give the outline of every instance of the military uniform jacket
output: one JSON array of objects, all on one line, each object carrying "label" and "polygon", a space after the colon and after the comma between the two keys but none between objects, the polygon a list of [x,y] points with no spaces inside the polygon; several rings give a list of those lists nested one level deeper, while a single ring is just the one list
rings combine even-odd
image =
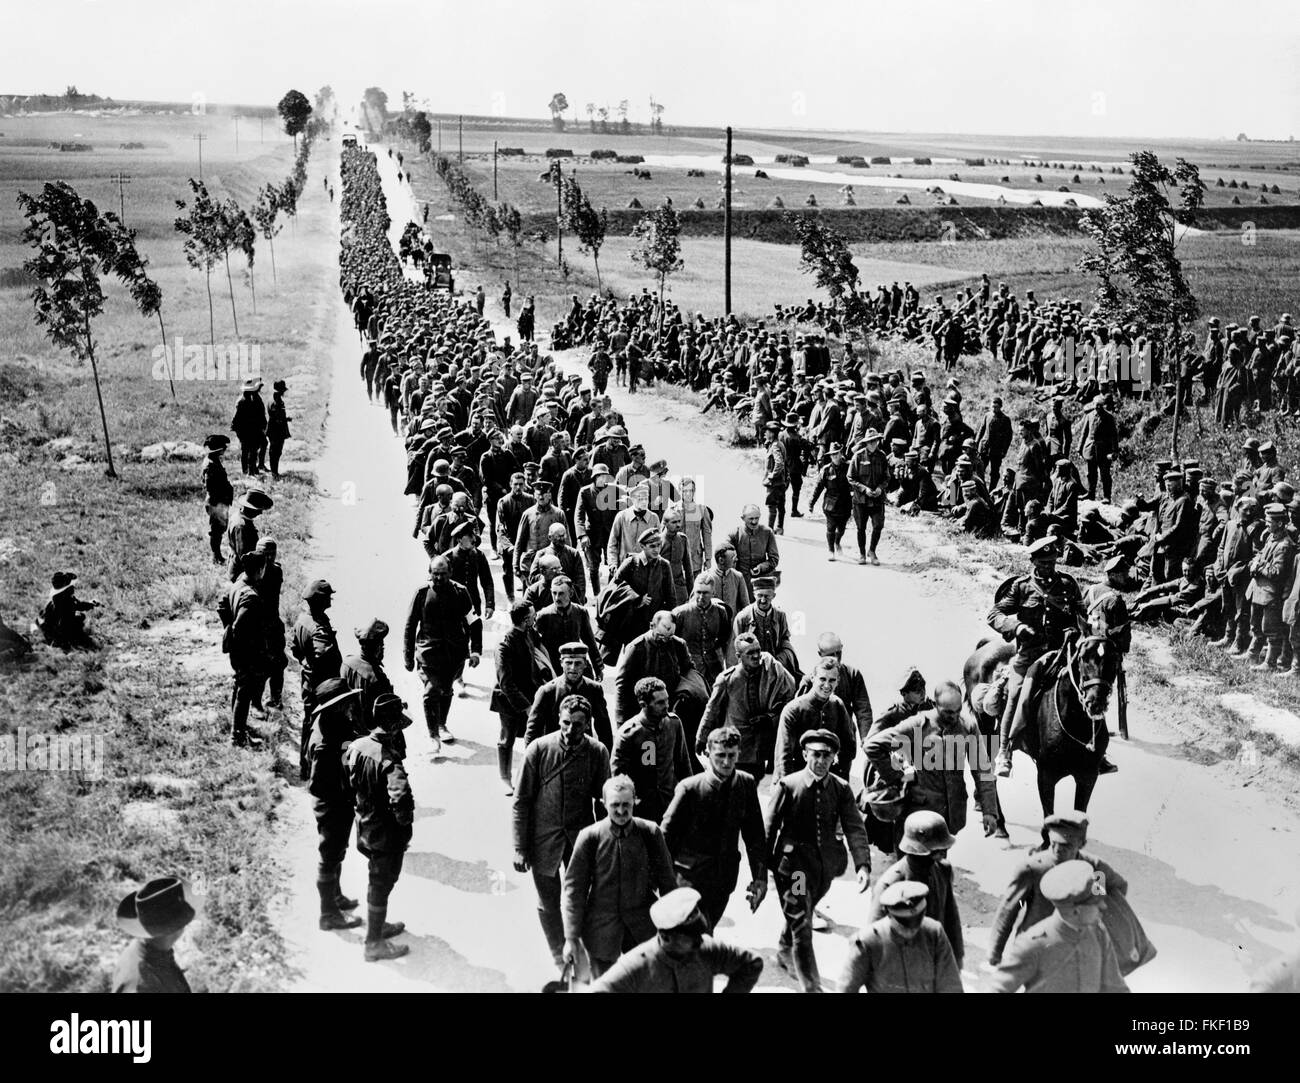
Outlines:
[{"label": "military uniform jacket", "polygon": [[726,605],[730,612],[729,618],[734,620],[734,616],[751,604],[751,596],[747,582],[743,575],[734,568],[724,571],[715,564],[711,565],[705,574],[709,577],[713,593],[713,599]]},{"label": "military uniform jacket", "polygon": [[373,722],[373,705],[380,694],[393,694],[395,690],[382,665],[358,656],[350,656],[342,661],[339,676],[351,688],[360,691],[364,717],[368,725]]},{"label": "military uniform jacket", "polygon": [[553,504],[544,510],[536,505],[528,508],[521,516],[515,542],[515,566],[517,574],[521,569],[523,557],[527,554],[537,552],[549,544],[548,533],[551,526],[557,524],[567,527],[563,511]]},{"label": "military uniform jacket", "polygon": [[571,688],[566,682],[566,678],[562,674],[538,689],[528,713],[528,721],[524,736],[525,744],[529,745],[544,735],[558,731],[559,704],[569,695],[581,695],[589,701],[593,712],[591,730],[607,750],[613,750],[613,732],[603,689],[599,683],[584,676]]},{"label": "military uniform jacket", "polygon": [[1285,597],[1288,577],[1292,568],[1295,546],[1289,534],[1285,534],[1280,538],[1265,537],[1258,552],[1253,558],[1250,565],[1251,579],[1247,594],[1247,600],[1255,604],[1266,605],[1280,604]]},{"label": "military uniform jacket", "polygon": [[411,839],[414,814],[414,800],[401,757],[382,731],[354,740],[344,753],[344,781],[353,798],[356,814],[357,848],[364,855],[405,853]]},{"label": "military uniform jacket", "polygon": [[[902,789],[902,773],[892,764],[891,753],[896,746],[905,751],[909,760],[920,749],[921,762],[913,762],[917,774],[908,792],[907,813],[923,810],[936,812],[943,816],[950,832],[957,835],[966,824],[969,798],[965,780],[965,767],[969,768],[975,787],[977,804],[984,815],[997,815],[997,802],[992,774],[980,770],[976,756],[980,731],[975,723],[963,715],[952,730],[945,729],[938,720],[938,711],[932,709],[917,714],[894,726],[879,730],[866,742],[866,755],[870,764],[889,785]],[[946,765],[950,755],[955,766],[949,769]]]},{"label": "military uniform jacket", "polygon": [[706,751],[708,733],[721,726],[730,725],[738,729],[742,736],[739,763],[763,763],[774,747],[776,724],[781,712],[794,695],[794,680],[785,668],[769,654],[764,652],[756,678],[752,682],[740,663],[723,671],[714,683],[697,734],[695,752]]},{"label": "military uniform jacket", "polygon": [[524,512],[535,504],[531,497],[521,493],[517,495],[508,491],[497,503],[497,531],[499,548],[508,548],[513,547]]},{"label": "military uniform jacket", "polygon": [[710,685],[726,666],[727,651],[732,635],[732,620],[725,605],[716,599],[710,599],[709,605],[702,609],[692,600],[676,607],[672,612],[678,636],[684,641],[695,668],[699,670],[706,683]]},{"label": "military uniform jacket", "polygon": [[651,614],[660,610],[672,610],[676,604],[672,588],[671,570],[666,560],[661,557],[648,558],[648,554],[637,553],[624,559],[615,572],[612,583],[625,584],[644,599],[644,604]]},{"label": "military uniform jacket", "polygon": [[578,539],[586,538],[594,549],[593,558],[597,559],[604,552],[609,541],[612,526],[620,509],[620,490],[611,483],[599,488],[593,482],[585,485],[578,491],[575,518],[575,531]]},{"label": "military uniform jacket", "polygon": [[795,773],[803,768],[804,763],[799,739],[806,731],[823,728],[835,733],[840,743],[839,753],[832,771],[847,782],[857,750],[857,741],[853,724],[844,703],[834,693],[824,701],[819,701],[809,690],[792,700],[782,710],[778,724],[774,760],[774,772],[780,777]]},{"label": "military uniform jacket", "polygon": [[925,917],[916,936],[909,940],[895,936],[891,921],[887,917],[874,922],[855,937],[838,986],[840,993],[856,993],[864,987],[868,993],[963,993],[960,969],[941,924],[931,918]]},{"label": "military uniform jacket", "polygon": [[202,477],[207,499],[207,503],[211,506],[221,506],[228,507],[232,504],[234,495],[233,489],[224,466],[218,461],[214,459],[209,459],[202,473]]},{"label": "military uniform jacket", "polygon": [[[1042,876],[1056,864],[1050,852],[1044,851],[1032,855],[1020,864],[1013,875],[1012,881],[1000,904],[993,923],[989,962],[997,964],[1014,929],[1021,935],[1051,916],[1055,910],[1053,904],[1042,896],[1039,886]],[[1127,881],[1105,862],[1085,851],[1080,851],[1077,858],[1089,863],[1104,876],[1107,895],[1117,894],[1124,895],[1127,891]],[[1021,919],[1017,928],[1017,917]]]},{"label": "military uniform jacket", "polygon": [[852,503],[869,507],[878,507],[884,505],[886,492],[890,479],[890,472],[886,456],[878,449],[872,452],[863,451],[855,455],[848,465],[848,479],[852,493]]},{"label": "military uniform jacket", "polygon": [[675,696],[678,684],[682,677],[693,670],[694,664],[686,644],[677,634],[661,642],[649,631],[633,639],[620,658],[615,680],[616,692],[616,723],[636,715],[640,709],[635,696],[635,684],[644,677],[656,677],[663,681],[671,699]]},{"label": "military uniform jacket", "polygon": [[905,854],[885,871],[874,885],[866,918],[867,923],[873,923],[887,917],[880,903],[881,894],[891,884],[902,881],[913,881],[925,884],[930,889],[926,901],[926,916],[939,923],[950,946],[958,968],[962,966],[964,955],[964,936],[954,891],[952,866],[946,859],[932,860],[924,873],[909,855]]},{"label": "military uniform jacket", "polygon": [[323,681],[339,676],[342,660],[335,632],[324,613],[318,619],[309,609],[300,614],[295,624],[291,646],[293,656],[300,664],[305,688],[313,689]]},{"label": "military uniform jacket", "polygon": [[417,589],[410,605],[404,633],[404,660],[411,667],[417,662],[422,666],[442,670],[455,670],[470,653],[482,653],[482,625],[476,618],[471,624],[472,604],[468,592],[453,580],[439,590],[429,583]]},{"label": "military uniform jacket", "polygon": [[578,834],[605,813],[601,805],[601,790],[610,773],[608,752],[602,744],[585,734],[577,744],[565,745],[557,731],[541,737],[527,747],[513,802],[513,834],[515,851],[523,853],[539,876],[554,876],[569,857]]},{"label": "military uniform jacket", "polygon": [[729,979],[723,993],[747,993],[756,985],[763,968],[763,961],[757,954],[705,935],[698,951],[683,961],[675,959],[664,952],[657,935],[619,957],[616,963],[588,988],[590,993],[713,993],[715,975],[724,975]]},{"label": "military uniform jacket", "polygon": [[833,463],[828,463],[821,468],[810,504],[815,502],[818,496],[822,497],[823,512],[828,519],[836,517],[847,517],[851,512],[853,493],[848,481],[848,465],[846,461],[838,466]]},{"label": "military uniform jacket", "polygon": [[455,544],[446,554],[450,577],[468,591],[475,614],[481,613],[485,602],[489,609],[496,610],[496,598],[489,564],[486,555],[476,547],[465,549]]},{"label": "military uniform jacket", "polygon": [[1130,991],[1119,971],[1116,953],[1110,937],[1103,924],[1077,929],[1068,926],[1055,910],[1050,916],[1013,942],[996,969],[993,988],[1000,992],[1014,992],[1022,987],[1030,993],[1125,993]]},{"label": "military uniform jacket", "polygon": [[1198,516],[1193,497],[1185,492],[1177,496],[1166,492],[1160,499],[1156,510],[1155,531],[1155,550],[1165,554],[1172,558],[1180,559],[1193,553],[1195,548],[1198,524]]},{"label": "military uniform jacket", "polygon": [[680,718],[672,713],[667,714],[655,730],[649,727],[643,714],[638,713],[622,724],[616,733],[610,771],[615,775],[627,775],[635,783],[638,801],[637,808],[643,819],[658,823],[669,805],[678,782],[699,770],[698,762],[691,755]]},{"label": "military uniform jacket", "polygon": [[665,837],[677,871],[692,886],[710,882],[733,883],[740,866],[739,843],[743,836],[752,879],[766,879],[765,838],[762,814],[757,795],[757,782],[748,772],[737,770],[725,781],[708,768],[701,772],[679,781],[662,822]]},{"label": "military uniform jacket", "polygon": [[1013,441],[1013,430],[1011,420],[1005,413],[995,416],[990,413],[984,416],[976,437],[976,445],[978,453],[987,459],[1004,459]]},{"label": "military uniform jacket", "polygon": [[774,605],[766,614],[759,611],[755,602],[737,614],[733,623],[733,633],[728,658],[733,662],[735,658],[734,647],[735,638],[747,632],[756,635],[762,649],[779,661],[796,681],[803,676],[793,647],[787,615]]},{"label": "military uniform jacket", "polygon": [[218,613],[226,630],[223,639],[223,646],[228,651],[232,668],[237,672],[259,668],[267,659],[268,653],[264,604],[255,587],[242,576],[229,585],[218,607]]},{"label": "military uniform jacket", "polygon": [[1098,462],[1114,455],[1118,448],[1118,435],[1115,420],[1112,414],[1097,405],[1085,413],[1080,435],[1080,445],[1083,459],[1088,462]]},{"label": "military uniform jacket", "polygon": [[1067,574],[1054,571],[1048,575],[1029,574],[1005,579],[995,593],[994,605],[988,616],[988,624],[1010,641],[1014,641],[1016,629],[1021,622],[1018,615],[1027,597],[1037,594],[1043,601],[1042,619],[1045,647],[1052,648],[1060,646],[1067,632],[1077,628],[1083,611],[1082,593],[1076,580]]},{"label": "military uniform jacket", "polygon": [[748,584],[754,576],[770,575],[779,565],[779,554],[774,533],[760,522],[751,534],[743,525],[732,531],[726,540],[736,551],[736,569],[744,576]]},{"label": "military uniform jacket", "polygon": [[[856,725],[858,735],[865,741],[873,722],[871,703],[862,674],[856,667],[840,660],[835,694],[845,706]],[[810,691],[812,684],[812,674],[806,674],[798,684],[797,693],[800,697]]]},{"label": "military uniform jacket", "polygon": [[536,612],[536,629],[547,651],[553,668],[558,675],[561,668],[560,647],[569,642],[582,642],[587,648],[589,658],[599,665],[599,649],[595,639],[589,612],[585,607],[571,602],[562,612],[553,601]]},{"label": "military uniform jacket", "polygon": [[636,941],[643,941],[657,934],[648,912],[656,897],[676,888],[670,856],[659,825],[637,817],[619,829],[606,817],[579,832],[563,878],[562,913],[565,939],[580,939],[594,958],[615,960],[620,954],[625,931]]},{"label": "military uniform jacket", "polygon": [[641,546],[637,539],[648,529],[658,529],[660,525],[659,515],[649,509],[640,512],[630,507],[618,512],[611,523],[607,544],[607,556],[611,567],[618,569],[625,560],[641,551]]},{"label": "military uniform jacket", "polygon": [[540,687],[555,677],[545,648],[536,633],[519,627],[512,627],[503,637],[496,650],[496,685],[492,698],[492,706],[497,713],[519,719],[525,718]]},{"label": "military uniform jacket", "polygon": [[822,780],[815,779],[810,769],[805,768],[797,773],[780,778],[775,785],[765,820],[766,848],[769,868],[783,876],[792,876],[799,871],[818,872],[827,883],[846,870],[845,840],[851,852],[855,869],[870,867],[870,848],[863,820],[848,783],[829,772]]},{"label": "military uniform jacket", "polygon": [[238,567],[239,559],[246,554],[255,550],[259,537],[259,533],[253,520],[244,516],[242,512],[235,511],[230,515],[227,531],[227,540],[231,550],[232,567]]},{"label": "military uniform jacket", "polygon": [[694,577],[693,565],[688,551],[688,539],[683,531],[670,535],[666,529],[660,532],[661,543],[660,556],[668,562],[671,572],[671,584],[675,603],[680,604],[686,602],[691,592],[691,587]]}]

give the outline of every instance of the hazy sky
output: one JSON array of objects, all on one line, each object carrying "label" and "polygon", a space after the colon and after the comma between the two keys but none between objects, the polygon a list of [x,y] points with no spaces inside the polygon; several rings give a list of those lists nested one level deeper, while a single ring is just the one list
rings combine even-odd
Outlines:
[{"label": "hazy sky", "polygon": [[349,103],[368,85],[381,85],[396,103],[408,89],[442,112],[545,116],[552,92],[563,91],[574,108],[568,119],[585,121],[585,105],[630,101],[630,119],[645,121],[651,94],[665,104],[664,123],[909,131],[1121,136],[1125,135],[1283,138],[1300,132],[1300,14],[1293,0],[979,0],[813,0],[565,0],[454,0],[41,0],[33,4],[7,0],[0,40],[0,93],[60,92],[66,85],[118,98],[190,101],[199,92],[211,102],[273,103],[292,85],[309,95],[328,82]]}]

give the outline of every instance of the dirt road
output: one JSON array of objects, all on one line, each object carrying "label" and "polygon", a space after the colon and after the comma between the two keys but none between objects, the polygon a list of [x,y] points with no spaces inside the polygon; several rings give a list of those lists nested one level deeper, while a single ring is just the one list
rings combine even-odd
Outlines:
[{"label": "dirt road", "polygon": [[[400,669],[400,634],[409,597],[424,575],[424,553],[411,537],[412,506],[403,494],[404,456],[383,411],[368,404],[357,374],[357,340],[339,303],[339,343],[321,484],[332,493],[317,524],[315,561],[337,589],[333,614],[345,654],[355,646],[350,629],[375,615],[390,623],[389,666],[400,692],[417,713],[408,765],[417,802],[415,836],[389,915],[407,922],[411,956],[391,963],[364,964],[359,934],[316,931],[315,835],[304,793],[296,796],[284,841],[294,884],[283,926],[294,948],[295,988],[307,990],[535,990],[554,973],[537,921],[531,878],[511,870],[510,807],[495,776],[496,719],[486,708],[500,619],[489,626],[485,661],[469,675],[470,695],[453,705],[451,725],[460,740],[435,758],[419,718],[419,683]],[[1111,745],[1121,773],[1101,779],[1093,798],[1090,848],[1130,880],[1130,898],[1160,954],[1130,979],[1137,991],[1244,991],[1249,974],[1295,940],[1294,913],[1300,898],[1300,822],[1275,807],[1232,762],[1206,766],[1185,757],[1172,727],[1143,708],[1141,687],[1133,687],[1132,742]],[[777,602],[791,612],[800,659],[811,660],[817,633],[839,631],[849,659],[862,666],[875,708],[887,706],[904,666],[917,663],[928,678],[959,677],[963,660],[981,635],[996,576],[989,568],[958,573],[934,560],[935,540],[920,524],[889,517],[878,568],[826,561],[821,519],[789,520],[781,545],[784,585]],[[614,390],[614,399],[651,457],[666,456],[672,473],[692,472],[722,532],[738,521],[740,506],[761,493],[758,471],[702,430],[693,411],[657,397]],[[967,988],[986,985],[980,966],[996,901],[1013,867],[1035,843],[1040,816],[1029,760],[1017,756],[1015,777],[999,786],[1012,837],[1009,844],[983,838],[978,826],[966,827],[951,855],[968,939]],[[752,916],[738,894],[718,932],[763,953],[767,965],[760,988],[793,988],[773,960],[781,916],[773,898]],[[850,880],[835,883],[824,907],[836,924],[815,939],[823,976],[834,977],[864,910]],[[414,213],[407,193],[397,188],[396,164],[379,157],[395,231]],[[364,862],[353,850],[344,865],[343,888],[350,894],[364,896]],[[467,294],[477,284],[472,269],[456,271]],[[1071,783],[1062,783],[1057,805],[1070,805]]]}]

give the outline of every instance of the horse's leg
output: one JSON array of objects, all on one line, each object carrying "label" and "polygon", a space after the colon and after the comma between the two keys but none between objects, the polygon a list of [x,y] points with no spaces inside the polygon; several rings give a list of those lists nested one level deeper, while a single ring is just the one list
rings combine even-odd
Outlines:
[{"label": "horse's leg", "polygon": [[[1058,779],[1053,777],[1043,763],[1037,765],[1037,784],[1044,820],[1053,813],[1054,809],[1055,790]],[[1037,849],[1042,850],[1047,849],[1048,841],[1046,829],[1041,830],[1041,844]]]},{"label": "horse's leg", "polygon": [[1078,774],[1074,776],[1076,790],[1075,807],[1080,812],[1086,811],[1094,788],[1098,778],[1098,773],[1095,768],[1087,773]]}]

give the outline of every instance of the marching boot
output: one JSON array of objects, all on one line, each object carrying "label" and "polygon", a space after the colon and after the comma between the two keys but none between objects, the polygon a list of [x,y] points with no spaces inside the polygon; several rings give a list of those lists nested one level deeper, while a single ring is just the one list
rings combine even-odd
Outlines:
[{"label": "marching boot", "polygon": [[498,745],[497,750],[499,773],[507,796],[513,795],[512,775],[513,743],[506,745]]},{"label": "marching boot", "polygon": [[561,914],[544,911],[539,909],[538,913],[541,926],[554,962],[559,968],[564,966],[563,953],[565,939]]},{"label": "marching boot", "polygon": [[340,895],[338,874],[319,876],[317,883],[321,906],[319,928],[323,931],[347,930],[362,925],[361,918],[346,915],[340,909],[336,901]]},{"label": "marching boot", "polygon": [[388,938],[397,935],[405,929],[401,923],[386,923],[387,906],[368,905],[366,939],[364,949],[365,962],[382,961],[399,958],[409,953],[409,946],[392,944]]},{"label": "marching boot", "polygon": [[1290,667],[1282,672],[1280,676],[1296,677],[1300,677],[1300,656],[1294,657]]},{"label": "marching boot", "polygon": [[1269,643],[1266,656],[1251,667],[1254,671],[1271,672],[1277,670],[1282,651],[1281,644]]}]

